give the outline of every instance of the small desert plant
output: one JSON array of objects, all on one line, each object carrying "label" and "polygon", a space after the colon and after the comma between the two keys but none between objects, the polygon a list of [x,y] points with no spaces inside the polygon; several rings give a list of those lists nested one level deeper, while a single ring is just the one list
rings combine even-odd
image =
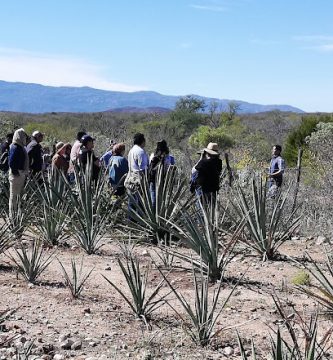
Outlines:
[{"label": "small desert plant", "polygon": [[280,246],[289,239],[291,235],[299,225],[300,217],[296,217],[296,209],[286,216],[287,207],[286,205],[290,188],[285,192],[281,189],[277,194],[275,199],[269,199],[274,202],[271,210],[267,201],[267,183],[264,183],[261,177],[258,179],[252,178],[252,189],[251,194],[252,200],[248,199],[241,187],[238,185],[238,208],[241,218],[245,219],[245,225],[248,230],[243,239],[244,244],[255,251],[262,256],[263,260],[272,259],[275,257]]},{"label": "small desert plant", "polygon": [[218,310],[218,302],[222,286],[222,281],[220,281],[214,293],[211,306],[209,306],[210,289],[209,288],[209,277],[202,271],[200,275],[197,276],[193,267],[194,291],[194,307],[190,305],[190,304],[184,297],[168,280],[161,271],[161,273],[164,279],[178,300],[182,308],[185,310],[186,318],[177,310],[177,308],[168,301],[168,304],[183,322],[187,333],[194,342],[202,346],[208,345],[214,337],[226,329],[222,328],[216,331],[215,328],[216,323],[222,311],[225,307],[237,285],[236,284]]},{"label": "small desert plant", "polygon": [[35,283],[37,279],[41,274],[49,265],[52,261],[53,253],[46,255],[41,242],[35,241],[32,246],[31,250],[29,250],[23,246],[18,250],[15,249],[16,257],[11,255],[10,257],[15,264],[17,270],[27,281],[31,283]]},{"label": "small desert plant", "polygon": [[293,285],[299,286],[310,285],[310,278],[309,273],[305,272],[304,270],[300,270],[292,279],[291,281]]},{"label": "small desert plant", "polygon": [[73,257],[71,260],[71,272],[67,271],[59,259],[58,260],[62,270],[66,285],[70,291],[71,294],[73,298],[78,298],[83,290],[84,289],[84,285],[90,276],[92,272],[95,269],[92,269],[85,274],[83,274],[83,256],[80,263],[80,266],[78,266],[75,259]]},{"label": "small desert plant", "polygon": [[72,234],[80,246],[85,250],[87,254],[94,254],[101,246],[100,242],[107,229],[108,218],[113,210],[115,204],[105,200],[103,192],[105,181],[105,177],[101,175],[96,183],[92,178],[91,165],[88,161],[85,171],[81,171],[77,166],[75,169],[75,173],[76,185],[75,189],[71,189],[69,193],[70,195],[72,208],[74,212],[69,226]]},{"label": "small desert plant", "polygon": [[[307,255],[312,265],[304,264],[299,264],[299,266],[305,267],[306,270],[318,281],[318,285],[312,283],[310,284],[296,284],[298,289],[302,292],[306,294],[317,301],[326,308],[327,311],[331,314],[333,314],[333,260],[327,255],[327,260],[325,265],[327,273],[323,271],[312,257],[307,253]],[[307,287],[303,285],[308,285]]]},{"label": "small desert plant", "polygon": [[176,256],[190,263],[197,268],[203,268],[209,275],[210,280],[214,282],[224,276],[225,269],[236,254],[234,249],[243,228],[243,223],[241,222],[233,234],[226,239],[221,239],[221,232],[224,214],[220,214],[218,203],[211,206],[205,207],[199,200],[195,206],[196,210],[192,213],[185,210],[177,222],[169,221],[167,224],[171,231],[187,246],[197,254],[201,258],[195,261],[192,256],[183,255],[178,252],[172,251]]},{"label": "small desert plant", "polygon": [[134,314],[139,318],[143,319],[145,322],[150,320],[152,312],[156,310],[165,303],[165,298],[168,294],[161,296],[159,296],[161,290],[163,286],[164,280],[159,283],[148,297],[147,292],[147,286],[149,270],[142,272],[140,266],[138,259],[126,259],[125,265],[121,260],[117,260],[123,274],[131,294],[132,299],[130,300],[128,296],[113,282],[103,275],[105,279],[122,297],[130,307]]},{"label": "small desert plant", "polygon": [[31,341],[24,344],[25,346],[21,349],[16,349],[16,360],[28,360],[31,358],[31,354],[34,347],[34,341]]},{"label": "small desert plant", "polygon": [[[294,313],[287,315],[278,298],[273,296],[274,301],[278,311],[287,329],[291,339],[291,342],[287,342],[282,336],[279,327],[275,333],[275,337],[271,336],[270,340],[271,344],[271,360],[316,360],[327,359],[327,353],[330,347],[328,342],[333,331],[333,327],[324,333],[324,334],[320,340],[318,340],[318,313],[311,317],[309,322],[307,323],[299,313],[293,309]],[[256,351],[254,342],[252,340],[252,354],[248,355],[238,334],[237,333],[241,355],[243,360],[249,359],[256,360]],[[303,334],[302,340],[298,337],[299,330],[292,324],[297,322]],[[305,342],[302,341],[304,337]]]}]

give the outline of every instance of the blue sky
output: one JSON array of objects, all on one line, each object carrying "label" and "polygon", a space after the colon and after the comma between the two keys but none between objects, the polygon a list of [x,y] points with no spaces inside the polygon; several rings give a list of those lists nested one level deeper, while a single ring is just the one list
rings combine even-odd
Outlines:
[{"label": "blue sky", "polygon": [[196,94],[224,99],[232,99],[267,104],[288,104],[299,107],[306,111],[333,111],[333,1],[329,0],[1,0],[0,5],[0,80],[31,82],[59,86],[90,86],[104,89],[125,91],[150,90],[172,95]]}]

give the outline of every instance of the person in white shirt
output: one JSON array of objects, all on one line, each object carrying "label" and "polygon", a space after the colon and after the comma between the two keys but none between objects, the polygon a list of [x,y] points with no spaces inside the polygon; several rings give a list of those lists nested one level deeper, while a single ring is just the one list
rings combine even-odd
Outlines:
[{"label": "person in white shirt", "polygon": [[140,182],[141,178],[145,173],[148,170],[149,160],[148,156],[144,149],[146,143],[144,135],[142,133],[138,133],[134,135],[133,142],[133,146],[128,154],[128,164],[129,170],[124,184],[129,194],[129,209],[130,211],[135,209],[138,202],[137,193],[140,187]]}]

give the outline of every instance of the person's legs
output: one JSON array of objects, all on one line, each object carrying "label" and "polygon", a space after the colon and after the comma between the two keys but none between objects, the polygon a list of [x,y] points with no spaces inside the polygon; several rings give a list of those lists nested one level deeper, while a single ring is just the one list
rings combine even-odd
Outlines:
[{"label": "person's legs", "polygon": [[21,193],[25,183],[25,178],[27,177],[23,174],[20,174],[16,176],[14,176],[11,172],[9,175],[10,190],[9,203],[9,217],[12,219],[15,215],[17,208],[18,199]]},{"label": "person's legs", "polygon": [[151,198],[153,209],[157,208],[156,207],[156,185],[152,182],[149,184],[150,188],[150,192]]}]

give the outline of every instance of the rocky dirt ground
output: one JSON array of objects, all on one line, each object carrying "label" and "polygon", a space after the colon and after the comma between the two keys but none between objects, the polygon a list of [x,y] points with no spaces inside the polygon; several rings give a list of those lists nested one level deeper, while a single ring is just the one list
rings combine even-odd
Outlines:
[{"label": "rocky dirt ground", "polygon": [[[307,318],[317,309],[314,301],[296,290],[293,285],[293,277],[300,271],[292,260],[286,260],[261,262],[259,258],[251,254],[237,256],[229,265],[226,275],[230,281],[223,284],[220,305],[233,286],[231,278],[239,278],[245,273],[242,283],[238,286],[218,319],[217,330],[226,327],[206,349],[192,343],[181,321],[167,304],[160,308],[154,315],[149,325],[134,318],[129,307],[120,296],[106,281],[101,275],[108,277],[123,289],[128,291],[116,260],[123,256],[118,245],[105,243],[99,255],[84,255],[82,251],[76,247],[56,249],[56,257],[69,269],[71,257],[84,257],[84,271],[94,268],[80,299],[73,300],[65,286],[60,266],[56,258],[41,276],[36,285],[28,284],[13,269],[11,260],[5,255],[0,256],[0,311],[8,309],[16,309],[15,313],[6,321],[4,331],[0,333],[0,342],[14,336],[13,342],[0,349],[0,359],[15,359],[16,348],[24,348],[33,340],[33,351],[29,359],[150,359],[240,359],[236,333],[236,329],[249,350],[252,338],[259,349],[259,359],[267,359],[271,329],[276,329],[279,323],[283,335],[287,337],[287,329],[280,321],[271,296],[275,292],[281,300],[289,302]],[[317,260],[323,262],[325,258],[323,248],[316,239],[295,238],[280,248],[281,254],[300,259],[306,249]],[[167,276],[189,301],[193,301],[193,284],[191,271],[174,270]],[[141,265],[148,266],[151,261],[149,253],[159,262],[151,247],[140,245],[135,248],[135,253],[139,256]],[[318,319],[321,335],[332,326],[332,320],[322,314]],[[149,288],[153,289],[161,278],[159,271],[153,267],[149,279]],[[170,295],[171,300],[182,314],[183,310],[178,306],[174,296]],[[212,291],[219,285],[211,285]],[[168,291],[167,284],[162,291]],[[333,357],[328,353],[328,359]]]}]

